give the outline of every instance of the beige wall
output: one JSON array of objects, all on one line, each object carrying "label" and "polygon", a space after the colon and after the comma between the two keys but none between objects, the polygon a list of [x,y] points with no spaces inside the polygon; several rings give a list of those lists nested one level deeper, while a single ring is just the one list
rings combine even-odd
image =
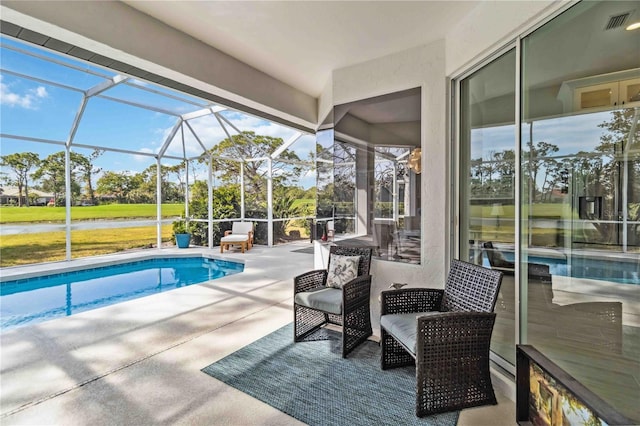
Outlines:
[{"label": "beige wall", "polygon": [[373,282],[372,289],[372,316],[374,328],[378,328],[379,309],[378,294],[394,282],[406,282],[414,286],[426,286],[443,287],[448,248],[447,233],[442,231],[448,227],[447,188],[447,166],[448,158],[446,126],[447,115],[444,40],[426,46],[410,49],[367,62],[334,71],[332,99],[335,105],[418,87],[422,87],[422,120],[421,133],[423,157],[422,188],[422,211],[429,214],[422,214],[422,264],[418,265],[374,260],[372,267]]},{"label": "beige wall", "polygon": [[504,45],[514,40],[522,32],[527,30],[555,11],[575,1],[559,0],[525,0],[523,1],[483,1],[476,7],[460,22],[453,26],[446,39],[446,72],[449,77],[464,68],[473,65]]},{"label": "beige wall", "polygon": [[566,2],[548,1],[531,1],[507,2],[487,1],[475,8],[470,16],[452,30],[447,39],[334,71],[332,78],[332,91],[324,90],[319,103],[325,107],[331,102],[336,105],[417,87],[422,87],[422,151],[423,155],[421,223],[422,235],[422,265],[415,265],[375,260],[372,265],[373,284],[372,289],[372,315],[374,330],[379,328],[379,311],[378,294],[394,282],[406,282],[414,286],[443,287],[449,260],[451,223],[449,186],[451,157],[450,150],[449,118],[448,85],[453,73],[472,65],[502,46],[555,10],[565,6]]}]

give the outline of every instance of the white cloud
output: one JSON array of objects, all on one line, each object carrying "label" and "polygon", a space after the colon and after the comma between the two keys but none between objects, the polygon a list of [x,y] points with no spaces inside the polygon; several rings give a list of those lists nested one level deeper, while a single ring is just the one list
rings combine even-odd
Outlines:
[{"label": "white cloud", "polygon": [[42,98],[46,98],[48,95],[48,93],[45,87],[41,86],[40,86],[34,90],[37,97]]},{"label": "white cloud", "polygon": [[2,82],[2,76],[0,76],[0,103],[13,107],[19,107],[27,109],[37,109],[39,105],[38,99],[42,99],[48,97],[48,92],[44,86],[39,86],[34,89],[29,89],[26,93],[22,94],[13,92],[9,86]]},{"label": "white cloud", "polygon": [[[239,113],[226,114],[226,117],[241,131],[253,131],[257,135],[261,135],[281,138],[286,142],[295,132],[295,130],[258,118]],[[202,143],[208,150],[221,141],[227,138],[227,134],[217,121],[212,115],[190,120],[189,123]],[[203,148],[185,125],[185,149],[187,157],[194,157],[203,154]],[[167,155],[182,157],[183,153],[182,140],[180,135],[180,131],[178,131],[166,151]],[[158,129],[155,133],[161,136],[163,142],[170,135],[171,127],[163,129]],[[232,136],[238,133],[225,122],[225,126]]]},{"label": "white cloud", "polygon": [[[144,155],[133,155],[134,160],[137,162],[142,163],[146,163],[150,162],[155,161],[152,157]],[[153,154],[155,154],[153,150],[149,148],[142,148],[137,151],[144,153]]]}]

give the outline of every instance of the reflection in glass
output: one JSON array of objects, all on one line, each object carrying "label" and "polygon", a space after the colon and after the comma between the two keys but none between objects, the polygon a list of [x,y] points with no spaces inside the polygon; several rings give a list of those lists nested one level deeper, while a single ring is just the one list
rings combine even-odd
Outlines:
[{"label": "reflection in glass", "polygon": [[468,255],[469,262],[502,269],[505,273],[495,310],[497,317],[491,344],[492,351],[515,364],[515,313],[516,299],[514,270],[515,216],[515,66],[515,51],[511,50],[460,82],[460,168],[460,256]]},{"label": "reflection in glass", "polygon": [[[417,264],[421,262],[420,168],[408,168],[408,161],[412,152],[420,153],[421,141],[420,89],[411,89],[404,91],[336,106],[332,116],[338,118],[331,129],[318,132],[317,174],[318,178],[318,205],[316,230],[319,238],[327,232],[323,222],[333,225],[332,234],[336,244],[365,245],[374,248],[374,257],[384,260]],[[421,161],[421,155],[417,154],[414,163]]]},{"label": "reflection in glass", "polygon": [[[607,22],[609,18],[640,6],[640,2],[581,2],[525,38],[522,47],[523,74],[522,87],[523,119],[521,131],[523,233],[522,237],[523,269],[529,268],[528,278],[523,283],[527,291],[526,320],[523,337],[586,386],[628,417],[640,422],[637,402],[640,397],[638,349],[640,343],[639,290],[640,286],[640,247],[638,234],[640,193],[637,177],[640,169],[638,105],[620,98],[621,88],[640,76],[637,36],[621,27],[605,31],[593,31],[591,22]],[[542,264],[549,268],[548,278],[533,277],[530,270],[533,263]]]}]

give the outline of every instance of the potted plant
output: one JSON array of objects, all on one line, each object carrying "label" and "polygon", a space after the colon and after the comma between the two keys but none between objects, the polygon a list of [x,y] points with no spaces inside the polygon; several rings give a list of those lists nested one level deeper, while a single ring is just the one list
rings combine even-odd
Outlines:
[{"label": "potted plant", "polygon": [[191,235],[189,231],[190,228],[188,219],[179,218],[181,219],[173,221],[173,233],[175,238],[176,244],[178,248],[188,248],[190,243]]}]

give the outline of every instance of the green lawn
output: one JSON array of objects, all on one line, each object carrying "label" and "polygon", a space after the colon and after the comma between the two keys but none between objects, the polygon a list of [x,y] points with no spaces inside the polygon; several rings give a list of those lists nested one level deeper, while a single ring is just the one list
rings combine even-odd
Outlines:
[{"label": "green lawn", "polygon": [[[112,253],[133,248],[149,247],[156,244],[155,227],[139,227],[122,229],[101,229],[72,232],[72,249],[73,257],[81,257]],[[0,267],[48,261],[61,260],[65,259],[65,232],[52,232],[33,234],[7,235],[0,239]],[[152,204],[111,204],[107,205],[80,207],[71,207],[72,220],[96,220],[105,219],[156,218],[156,206]],[[48,222],[46,223],[65,223],[65,207],[0,207],[0,224]],[[512,220],[514,213],[514,206],[503,205],[504,215],[500,226],[488,226],[474,230],[478,239],[513,242],[514,234],[514,225]],[[532,217],[549,218],[569,217],[571,213],[562,204],[535,204]],[[185,207],[181,204],[163,204],[162,214],[165,218],[181,216]],[[286,232],[297,231],[303,239],[308,233],[308,224],[304,221],[292,221]],[[491,212],[492,206],[471,206],[471,216],[480,217],[492,217]],[[171,225],[163,225],[162,230],[162,241],[168,241],[171,237]],[[314,204],[314,199],[295,201],[295,206]],[[543,230],[552,234],[550,238],[555,237],[555,230]]]},{"label": "green lawn", "polygon": [[[156,237],[156,227],[138,227],[111,229],[100,229],[84,231],[72,231],[72,257],[77,258],[108,254],[130,249],[155,246],[157,242]],[[0,251],[0,267],[14,266],[44,262],[64,260],[66,255],[65,232],[51,232],[47,233],[24,234],[3,236],[1,240]],[[162,230],[162,241],[170,241],[172,234],[171,225],[163,225]]]},{"label": "green lawn", "polygon": [[[157,213],[155,204],[109,204],[104,205],[80,207],[80,206],[71,207],[71,214],[72,220],[114,219],[143,218],[155,218]],[[15,223],[46,222],[57,222],[64,223],[66,211],[66,207],[42,207],[38,206],[26,207],[12,207],[4,206],[0,208],[0,224]],[[184,204],[162,204],[162,217],[173,217],[180,216],[184,211]]]},{"label": "green lawn", "polygon": [[[556,203],[541,203],[539,204],[532,204],[531,209],[533,218],[571,218],[571,212],[570,207],[564,204]],[[484,217],[488,218],[495,217],[492,213],[493,207],[492,205],[473,205],[470,207],[471,217]],[[515,205],[502,205],[503,213],[501,217],[514,219],[515,215]],[[522,210],[524,214],[527,210]]]}]

